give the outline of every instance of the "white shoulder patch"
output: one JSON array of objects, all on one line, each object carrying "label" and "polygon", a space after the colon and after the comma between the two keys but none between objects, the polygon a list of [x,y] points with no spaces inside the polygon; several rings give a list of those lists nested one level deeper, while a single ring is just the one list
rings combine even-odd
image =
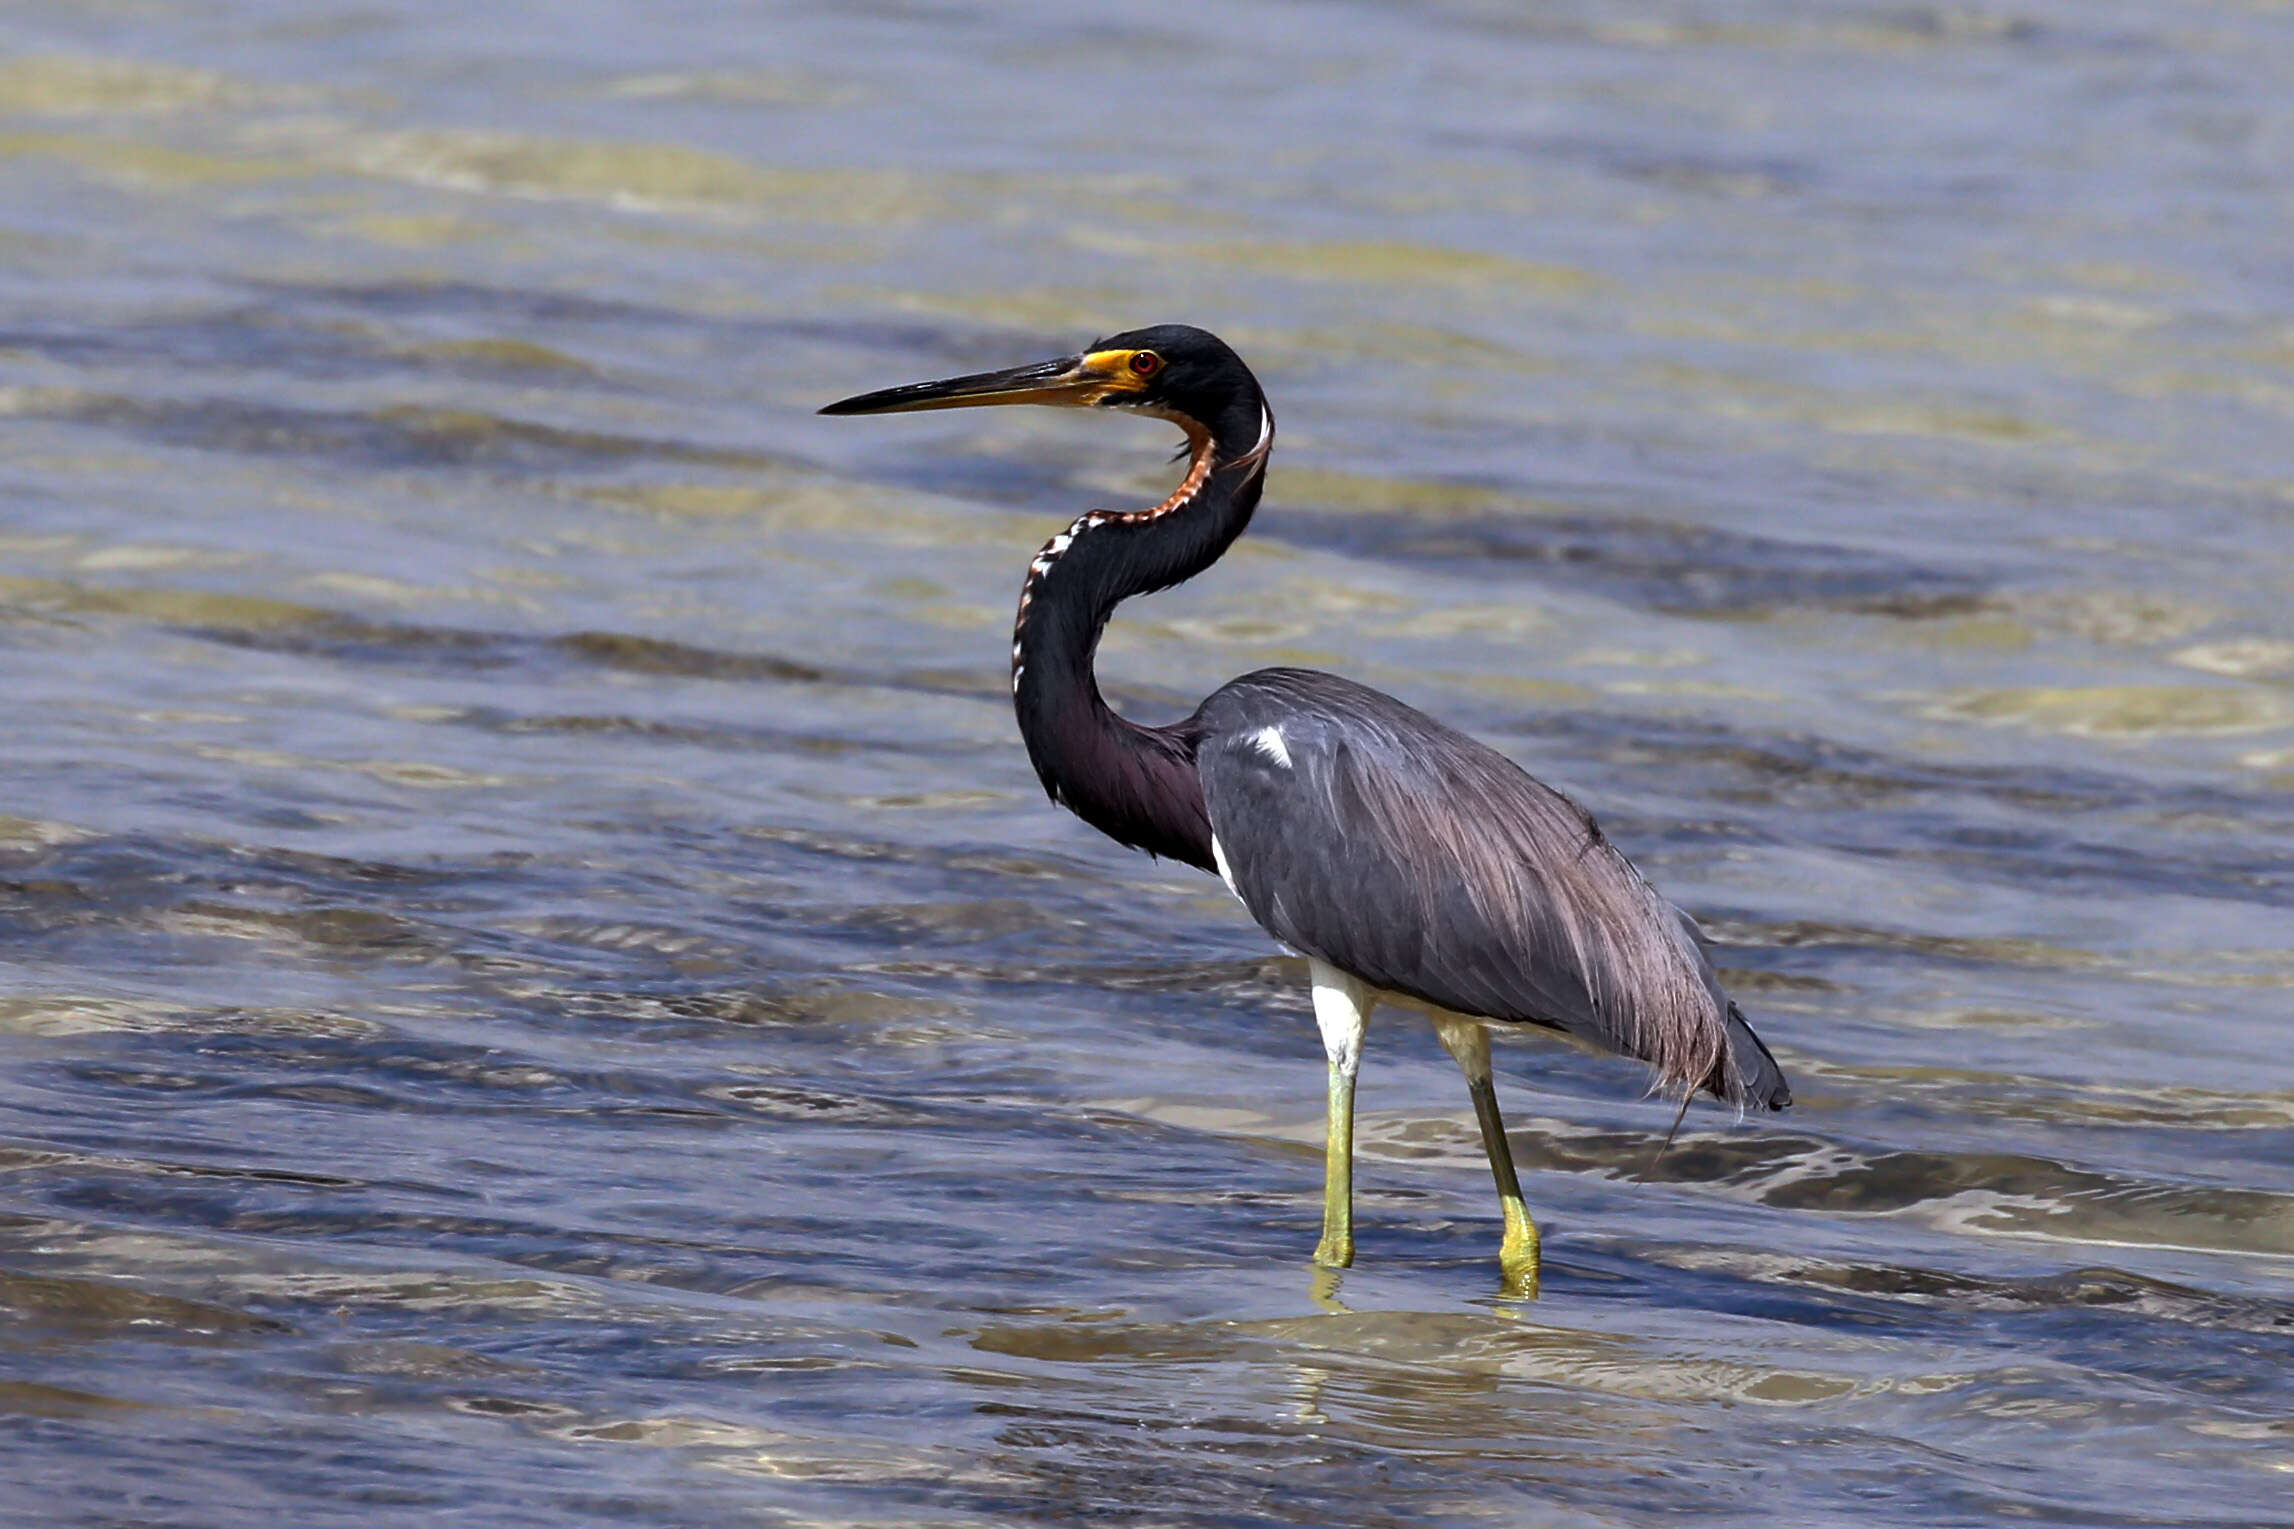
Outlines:
[{"label": "white shoulder patch", "polygon": [[1263,756],[1273,763],[1284,768],[1291,768],[1292,761],[1284,736],[1278,727],[1270,725],[1259,729],[1249,735],[1246,741]]}]

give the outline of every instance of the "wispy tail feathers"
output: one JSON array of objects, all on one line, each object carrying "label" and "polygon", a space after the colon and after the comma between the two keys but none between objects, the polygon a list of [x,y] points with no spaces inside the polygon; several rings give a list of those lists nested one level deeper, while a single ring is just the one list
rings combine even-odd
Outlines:
[{"label": "wispy tail feathers", "polygon": [[1735,1071],[1742,1088],[1741,1097],[1733,1097],[1725,1086],[1724,1069],[1719,1069],[1707,1086],[1721,1098],[1749,1110],[1781,1110],[1792,1104],[1792,1092],[1772,1054],[1746,1021],[1740,1009],[1732,1002],[1727,1007],[1726,1032]]}]

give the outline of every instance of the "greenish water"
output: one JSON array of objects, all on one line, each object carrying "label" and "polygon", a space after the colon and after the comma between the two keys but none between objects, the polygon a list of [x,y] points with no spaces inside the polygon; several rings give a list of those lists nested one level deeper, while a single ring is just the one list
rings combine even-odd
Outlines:
[{"label": "greenish water", "polygon": [[[0,619],[8,725],[0,880],[0,1517],[49,1525],[1992,1524],[2294,1524],[2294,607],[2293,32],[2271,4],[2086,6],[1305,4],[725,6],[109,0],[0,6]],[[1323,1069],[1301,978],[1211,879],[1120,852],[1043,802],[1012,729],[1003,664],[1024,559],[1075,512],[1161,493],[1167,430],[1038,411],[823,421],[816,405],[860,389],[1061,353],[1105,331],[1169,319],[1218,329],[1258,368],[1283,426],[1265,510],[1219,569],[1118,619],[1103,664],[1119,705],[1164,721],[1236,672],[1280,661],[1339,669],[1468,727],[1572,792],[1715,937],[1725,976],[1791,1073],[1800,1106],[1756,1122],[1699,1107],[1652,1183],[1634,1182],[1671,1115],[1628,1066],[1530,1036],[1499,1045],[1501,1089],[1548,1254],[1543,1300],[1498,1299],[1495,1208],[1463,1088],[1421,1025],[1376,1025],[1364,1074],[1359,1261],[1330,1307],[1312,1298]]]}]

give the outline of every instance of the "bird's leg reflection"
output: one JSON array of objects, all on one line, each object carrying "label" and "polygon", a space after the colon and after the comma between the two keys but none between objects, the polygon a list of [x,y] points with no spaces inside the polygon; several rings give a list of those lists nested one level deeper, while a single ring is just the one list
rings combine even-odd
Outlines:
[{"label": "bird's leg reflection", "polygon": [[1432,1018],[1437,1034],[1466,1077],[1485,1149],[1501,1201],[1504,1229],[1499,1258],[1506,1295],[1532,1298],[1538,1293],[1540,1256],[1539,1234],[1524,1201],[1494,1091],[1487,1026],[1476,1020],[1437,1015]]},{"label": "bird's leg reflection", "polygon": [[1312,1269],[1309,1290],[1310,1298],[1316,1306],[1333,1315],[1347,1315],[1352,1313],[1352,1308],[1346,1305],[1340,1297],[1344,1275],[1342,1271],[1317,1262]]},{"label": "bird's leg reflection", "polygon": [[1353,1151],[1355,1085],[1367,1023],[1376,999],[1365,983],[1318,960],[1310,960],[1314,1005],[1328,1060],[1326,1163],[1323,1232],[1314,1256],[1317,1264],[1333,1269],[1351,1266],[1354,1254],[1351,1171]]}]

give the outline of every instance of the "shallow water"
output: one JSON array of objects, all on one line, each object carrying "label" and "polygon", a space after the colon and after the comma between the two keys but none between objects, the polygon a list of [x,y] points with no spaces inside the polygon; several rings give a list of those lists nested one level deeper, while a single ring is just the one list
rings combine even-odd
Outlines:
[{"label": "shallow water", "polygon": [[[2185,1524],[2294,1523],[2294,465],[2294,297],[2285,260],[2294,40],[2275,6],[1325,4],[653,6],[109,0],[0,8],[0,396],[9,795],[0,829],[0,1509],[40,1524]],[[1715,938],[1724,973],[1795,1080],[1796,1110],[1749,1122],[1700,1106],[1650,1183],[1635,1182],[1670,1115],[1629,1066],[1530,1035],[1500,1045],[1501,1089],[1549,1254],[1542,1300],[1498,1298],[1495,1217],[1463,1088],[1424,1027],[1388,1016],[1365,1068],[1360,1265],[1320,1304],[1312,1280],[1323,1078],[1301,976],[1210,879],[1115,850],[1042,801],[1012,730],[1002,665],[1023,560],[1078,509],[1144,501],[1170,480],[1159,427],[1025,411],[823,421],[811,409],[854,390],[1058,353],[1107,330],[1171,318],[1226,333],[1267,381],[1283,432],[1255,534],[1209,577],[1125,611],[1104,654],[1110,695],[1153,720],[1270,661],[1339,668],[1469,727],[1576,794]]]}]

